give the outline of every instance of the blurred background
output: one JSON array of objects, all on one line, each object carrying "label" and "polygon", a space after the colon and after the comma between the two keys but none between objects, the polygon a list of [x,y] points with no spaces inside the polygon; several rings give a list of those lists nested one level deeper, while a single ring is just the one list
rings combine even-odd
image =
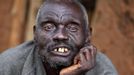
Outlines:
[{"label": "blurred background", "polygon": [[[92,42],[99,50],[105,54],[110,58],[117,69],[119,73],[119,75],[134,75],[134,0],[81,0],[82,2],[85,6],[89,15],[89,19],[90,23],[91,24],[93,29],[92,38]],[[33,26],[35,23],[35,17],[39,7],[42,4],[43,0],[0,0],[0,37],[1,35],[0,42],[0,52],[2,52],[6,49],[13,47],[25,41],[27,41],[33,39]]]}]

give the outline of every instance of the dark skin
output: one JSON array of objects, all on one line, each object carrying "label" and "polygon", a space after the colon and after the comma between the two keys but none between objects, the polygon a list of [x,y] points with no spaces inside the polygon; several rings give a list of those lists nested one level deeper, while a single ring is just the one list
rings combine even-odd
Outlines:
[{"label": "dark skin", "polygon": [[49,2],[42,6],[37,23],[39,24],[34,27],[34,37],[36,44],[37,48],[39,51],[39,55],[40,55],[44,58],[41,60],[45,60],[44,65],[45,68],[48,75],[80,75],[84,74],[95,66],[95,60],[96,52],[96,48],[88,42],[90,40],[87,35],[88,34],[86,30],[86,26],[85,24],[86,20],[84,16],[85,16],[83,11],[79,5],[75,3],[69,3],[59,2],[61,3],[55,2]]}]

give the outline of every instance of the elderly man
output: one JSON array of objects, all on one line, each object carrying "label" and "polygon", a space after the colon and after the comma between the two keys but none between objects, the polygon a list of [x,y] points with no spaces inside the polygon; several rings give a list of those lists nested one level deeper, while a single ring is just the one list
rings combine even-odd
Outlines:
[{"label": "elderly man", "polygon": [[29,42],[27,42],[14,48],[8,50],[1,54],[0,59],[0,75],[117,75],[117,73],[115,69],[110,61],[106,56],[101,53],[96,51],[96,48],[92,45],[90,41],[91,33],[90,26],[88,22],[88,19],[87,14],[85,9],[79,1],[75,0],[46,0],[40,8],[36,19],[36,24],[34,27],[34,40]]}]

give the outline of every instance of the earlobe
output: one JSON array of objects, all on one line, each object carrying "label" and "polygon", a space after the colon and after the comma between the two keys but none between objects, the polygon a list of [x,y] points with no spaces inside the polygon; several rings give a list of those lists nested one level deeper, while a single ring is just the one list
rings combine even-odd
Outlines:
[{"label": "earlobe", "polygon": [[35,43],[35,39],[36,31],[36,25],[34,25],[33,28],[33,37],[34,35],[33,39]]},{"label": "earlobe", "polygon": [[90,26],[88,34],[89,41],[91,39],[92,33],[92,28]]},{"label": "earlobe", "polygon": [[35,24],[33,27],[33,32],[35,35],[36,28]]},{"label": "earlobe", "polygon": [[92,28],[90,26],[89,31],[91,37],[92,34]]}]

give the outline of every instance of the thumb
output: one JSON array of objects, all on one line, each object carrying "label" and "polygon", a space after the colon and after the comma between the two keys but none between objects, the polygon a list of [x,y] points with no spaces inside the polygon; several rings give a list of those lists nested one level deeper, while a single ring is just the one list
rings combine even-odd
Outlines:
[{"label": "thumb", "polygon": [[75,70],[80,68],[82,66],[79,64],[79,63],[72,66],[65,68],[61,70],[61,74],[72,72]]}]

